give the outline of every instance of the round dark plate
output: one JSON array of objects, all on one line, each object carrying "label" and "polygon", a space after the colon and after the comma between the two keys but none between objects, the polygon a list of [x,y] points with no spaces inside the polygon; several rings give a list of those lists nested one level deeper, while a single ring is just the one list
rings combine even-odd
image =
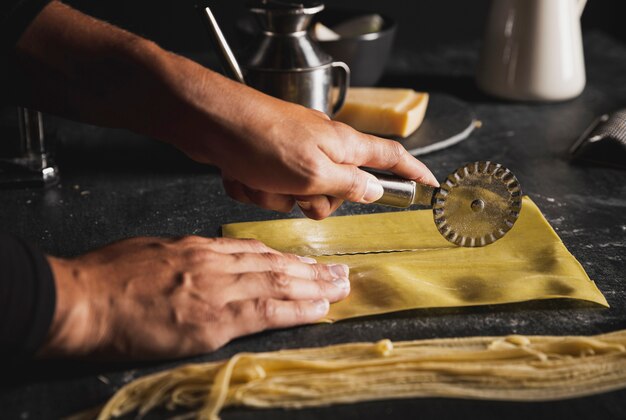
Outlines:
[{"label": "round dark plate", "polygon": [[468,138],[476,126],[476,117],[473,111],[467,103],[446,94],[432,93],[430,96],[427,111],[422,125],[412,134],[406,138],[390,137],[401,143],[413,156],[422,155],[449,147]]}]

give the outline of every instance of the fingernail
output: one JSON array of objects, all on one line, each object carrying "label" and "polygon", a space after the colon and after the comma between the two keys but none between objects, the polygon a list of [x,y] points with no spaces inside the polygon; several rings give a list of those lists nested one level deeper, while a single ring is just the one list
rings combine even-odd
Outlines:
[{"label": "fingernail", "polygon": [[314,259],[309,257],[301,256],[296,256],[301,262],[309,264],[315,264],[318,262]]},{"label": "fingernail", "polygon": [[362,203],[371,203],[381,198],[384,192],[382,185],[376,180],[372,179],[368,179],[367,184],[366,191],[364,195],[361,200]]},{"label": "fingernail", "polygon": [[305,201],[296,201],[297,204],[301,209],[306,210],[310,210],[312,206],[311,202]]},{"label": "fingernail", "polygon": [[339,288],[344,290],[348,290],[350,287],[350,283],[348,279],[346,278],[337,278],[332,281],[333,284]]},{"label": "fingernail", "polygon": [[432,173],[433,172],[428,171],[426,175],[421,179],[425,180],[423,182],[429,185],[436,186],[434,187],[439,187],[440,185],[436,178],[435,177]]},{"label": "fingernail", "polygon": [[329,308],[329,301],[326,299],[322,299],[320,300],[314,301],[315,307],[315,311],[321,315],[325,315],[328,312]]},{"label": "fingernail", "polygon": [[349,268],[347,265],[343,264],[332,264],[328,266],[332,274],[337,278],[347,278],[349,274]]}]

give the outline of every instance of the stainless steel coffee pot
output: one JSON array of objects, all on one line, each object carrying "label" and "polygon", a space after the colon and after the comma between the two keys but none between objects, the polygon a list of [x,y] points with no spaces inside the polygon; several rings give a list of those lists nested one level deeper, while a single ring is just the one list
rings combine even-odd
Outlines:
[{"label": "stainless steel coffee pot", "polygon": [[[333,61],[308,34],[308,28],[314,15],[323,10],[324,6],[320,1],[256,0],[248,4],[249,11],[255,15],[262,28],[261,35],[236,59],[220,29],[214,16],[209,7],[205,7],[202,12],[213,40],[218,50],[224,69],[228,76],[272,96],[318,110],[332,116],[342,107],[349,84],[349,68],[345,63]],[[333,79],[338,82],[338,95],[333,103]]]}]

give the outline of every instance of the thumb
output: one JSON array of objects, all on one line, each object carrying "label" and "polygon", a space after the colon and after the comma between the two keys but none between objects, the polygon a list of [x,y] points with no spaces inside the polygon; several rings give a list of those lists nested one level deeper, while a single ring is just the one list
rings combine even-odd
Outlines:
[{"label": "thumb", "polygon": [[325,172],[327,194],[349,201],[363,203],[371,203],[381,198],[384,192],[382,185],[375,176],[360,169],[356,165],[342,164],[334,164],[332,169]]}]

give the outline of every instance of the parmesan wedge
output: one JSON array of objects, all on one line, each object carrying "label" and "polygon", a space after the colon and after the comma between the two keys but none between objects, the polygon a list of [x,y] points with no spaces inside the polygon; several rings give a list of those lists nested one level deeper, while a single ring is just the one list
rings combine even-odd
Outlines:
[{"label": "parmesan wedge", "polygon": [[336,120],[347,124],[360,131],[380,135],[390,135],[406,137],[413,133],[422,123],[426,110],[429,97],[427,93],[417,92],[411,89],[389,88],[362,88],[354,87],[349,89],[344,106],[335,116]]}]

